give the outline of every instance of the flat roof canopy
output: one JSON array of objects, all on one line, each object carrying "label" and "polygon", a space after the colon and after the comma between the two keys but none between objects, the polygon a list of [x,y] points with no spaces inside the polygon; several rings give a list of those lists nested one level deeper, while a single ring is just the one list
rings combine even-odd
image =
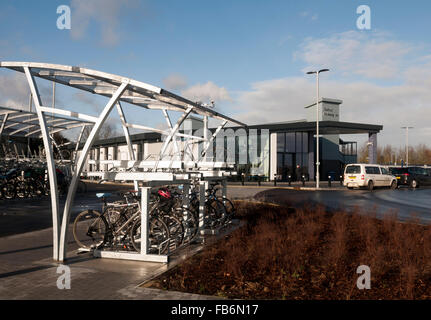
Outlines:
[{"label": "flat roof canopy", "polygon": [[[319,121],[319,134],[354,134],[377,133],[383,129],[382,125],[367,124],[335,121]],[[273,132],[282,131],[286,132],[287,131],[293,132],[298,131],[303,131],[316,132],[316,122],[310,122],[304,121],[302,122],[272,123],[267,124],[253,125],[247,126],[251,129],[268,129]]]}]

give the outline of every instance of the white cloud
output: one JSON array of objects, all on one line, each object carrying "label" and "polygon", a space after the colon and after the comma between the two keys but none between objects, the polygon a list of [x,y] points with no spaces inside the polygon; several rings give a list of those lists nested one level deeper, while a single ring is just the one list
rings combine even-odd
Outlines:
[{"label": "white cloud", "polygon": [[200,101],[204,103],[208,103],[212,100],[216,102],[226,101],[230,101],[231,99],[228,92],[224,87],[220,87],[210,81],[206,82],[208,83],[202,84],[197,84],[190,87],[182,91],[182,95],[189,99],[193,101]]},{"label": "white cloud", "polygon": [[[376,124],[382,124],[384,127],[378,138],[379,145],[390,144],[398,146],[404,144],[404,133],[399,127],[406,125],[412,125],[416,128],[410,134],[409,138],[412,144],[424,143],[429,145],[429,133],[431,129],[431,92],[429,84],[418,85],[407,82],[401,85],[387,86],[363,82],[347,82],[340,80],[336,81],[324,81],[321,85],[321,95],[325,97],[341,99],[343,103],[340,108],[340,121]],[[299,77],[290,78],[277,79],[253,83],[251,91],[240,93],[237,102],[237,113],[234,117],[248,124],[297,120],[306,118],[305,106],[313,102],[315,98],[315,82],[310,79],[306,79]],[[367,136],[362,136],[363,140]]]},{"label": "white cloud", "polygon": [[90,95],[88,92],[80,91],[78,91],[73,93],[73,97],[76,98],[77,102],[78,102],[84,106],[89,107],[94,111],[98,113],[100,113],[101,108],[103,108],[103,103],[101,103],[95,98],[99,96]]},{"label": "white cloud", "polygon": [[124,16],[124,11],[130,10],[134,8],[138,5],[138,0],[71,0],[72,16],[72,20],[71,35],[73,39],[80,39],[84,38],[87,31],[92,22],[96,22],[99,26],[101,34],[101,43],[106,46],[114,46],[119,43],[121,36],[118,30],[119,28],[120,17]]},{"label": "white cloud", "polygon": [[317,13],[313,13],[315,14],[308,12],[310,11],[304,11],[300,13],[300,16],[303,18],[308,18],[312,21],[316,21],[318,19],[318,15]]},{"label": "white cloud", "polygon": [[[9,107],[11,108],[28,110],[30,91],[27,80],[23,74],[18,72],[8,73],[0,74],[0,106]],[[52,98],[52,87],[47,82],[43,82],[35,78],[43,105],[50,105]],[[63,99],[57,95],[56,102],[61,104]]]},{"label": "white cloud", "polygon": [[6,107],[21,109],[26,109],[28,105],[30,91],[24,75],[19,73],[13,73],[15,74],[0,75],[0,105]]},{"label": "white cloud", "polygon": [[181,90],[187,87],[187,79],[183,76],[179,74],[175,73],[173,74],[171,74],[163,80],[163,85],[169,90]]},{"label": "white cloud", "polygon": [[[429,145],[429,134],[431,127],[431,55],[425,55],[419,46],[394,40],[387,33],[364,33],[350,31],[319,39],[306,39],[295,54],[296,58],[305,62],[308,66],[303,69],[327,67],[332,70],[320,83],[320,96],[344,100],[340,110],[341,121],[376,124],[382,124],[384,128],[378,139],[380,145],[389,144],[400,146],[404,145],[405,137],[401,126],[410,125],[414,126],[409,138],[412,144],[424,143]],[[233,116],[248,124],[288,121],[304,119],[306,115],[305,106],[315,101],[315,77],[292,77],[262,81],[251,84],[251,90],[240,93],[234,103],[236,112]],[[366,135],[349,136],[360,142],[366,139]],[[309,16],[306,11],[302,16]]]},{"label": "white cloud", "polygon": [[408,54],[415,49],[412,45],[398,41],[392,40],[385,34],[377,32],[369,33],[364,33],[357,31],[349,31],[320,39],[308,38],[301,45],[300,50],[295,53],[295,57],[305,62],[307,66],[304,70],[311,68],[327,67],[344,75],[359,75],[367,78],[382,79],[393,79],[398,75]]}]

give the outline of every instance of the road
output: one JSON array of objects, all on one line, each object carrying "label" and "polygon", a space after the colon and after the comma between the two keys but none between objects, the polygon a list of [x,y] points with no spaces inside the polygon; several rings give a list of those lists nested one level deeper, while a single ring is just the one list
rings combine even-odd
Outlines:
[{"label": "road", "polygon": [[[52,227],[52,221],[50,197],[43,197],[41,198],[20,199],[4,200],[0,200],[0,237],[39,230]],[[112,193],[112,200],[116,200],[120,198],[115,192],[127,190],[131,190],[130,185],[114,185],[104,184],[100,185],[96,184],[88,184],[88,192],[84,194],[77,194],[71,211],[71,222],[81,212],[87,209],[91,209],[100,210],[101,206],[101,200],[96,197],[96,192],[108,192]],[[65,199],[67,197],[63,196],[60,199],[60,217],[62,216]]]},{"label": "road", "polygon": [[349,190],[315,191],[287,190],[281,189],[270,189],[257,193],[254,197],[261,199],[281,204],[286,204],[296,206],[300,206],[307,203],[314,205],[318,203],[322,204],[329,208],[337,210],[342,209],[351,210],[358,209],[365,213],[369,213],[375,211],[380,216],[386,213],[397,213],[400,220],[408,220],[412,215],[416,215],[420,219],[421,223],[427,224],[431,224],[431,188],[422,188],[414,190],[407,188],[402,188],[394,190],[384,189],[375,190],[371,192],[367,190]]}]

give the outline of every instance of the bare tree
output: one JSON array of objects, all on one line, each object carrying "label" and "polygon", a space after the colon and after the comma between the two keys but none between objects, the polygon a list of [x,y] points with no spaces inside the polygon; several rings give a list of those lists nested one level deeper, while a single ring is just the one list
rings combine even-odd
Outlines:
[{"label": "bare tree", "polygon": [[[100,129],[100,130],[97,137],[96,136],[96,140],[101,140],[111,138],[117,135],[118,133],[115,128],[113,124],[109,122],[105,122]],[[92,129],[92,127],[91,126],[87,126],[84,130],[81,140],[82,141],[83,141],[87,140],[89,136]]]},{"label": "bare tree", "polygon": [[[403,160],[405,164],[406,154],[405,147],[396,148],[390,145],[385,145],[387,146],[377,148],[377,159],[379,164],[396,164],[400,165],[402,160]],[[414,165],[420,165],[431,164],[431,149],[422,143],[418,145],[409,147],[409,164]],[[359,150],[358,155],[358,162],[367,163],[368,161],[368,148],[367,143],[364,143]]]}]

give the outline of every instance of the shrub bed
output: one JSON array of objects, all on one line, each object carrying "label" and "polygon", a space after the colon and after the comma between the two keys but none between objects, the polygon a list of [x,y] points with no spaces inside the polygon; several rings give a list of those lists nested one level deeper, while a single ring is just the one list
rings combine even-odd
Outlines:
[{"label": "shrub bed", "polygon": [[[399,223],[396,214],[387,214],[383,219],[377,220],[374,213],[346,212],[327,213],[323,207],[294,209],[286,207],[238,202],[238,216],[247,221],[246,226],[235,231],[224,239],[210,246],[197,255],[151,282],[151,287],[241,299],[431,299],[431,227],[418,225],[413,217],[408,223]],[[357,285],[357,268],[361,265],[368,265],[371,271],[371,289],[358,290]]]}]

